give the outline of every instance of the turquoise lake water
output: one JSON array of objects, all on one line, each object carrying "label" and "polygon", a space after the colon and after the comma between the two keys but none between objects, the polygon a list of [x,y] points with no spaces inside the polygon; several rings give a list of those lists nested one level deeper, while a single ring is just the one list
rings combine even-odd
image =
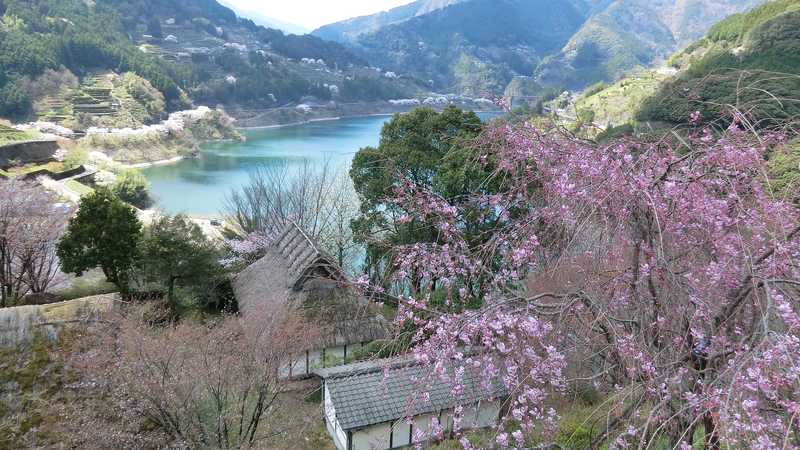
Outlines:
[{"label": "turquoise lake water", "polygon": [[[151,185],[151,192],[158,208],[171,214],[182,213],[197,216],[218,216],[223,209],[225,197],[248,182],[250,173],[261,166],[276,164],[300,165],[307,161],[321,164],[327,162],[335,167],[347,168],[356,152],[362,147],[378,145],[382,125],[389,120],[391,116],[374,116],[318,122],[287,127],[247,130],[242,133],[247,137],[247,142],[205,144],[202,148],[199,157],[168,165],[152,167],[142,170]],[[480,113],[481,118],[486,120],[499,115],[495,113]]]}]

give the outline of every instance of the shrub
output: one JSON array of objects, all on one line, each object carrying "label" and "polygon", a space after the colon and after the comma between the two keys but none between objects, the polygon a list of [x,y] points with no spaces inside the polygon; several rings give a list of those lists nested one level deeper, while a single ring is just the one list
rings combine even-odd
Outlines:
[{"label": "shrub", "polygon": [[152,200],[149,194],[149,182],[140,171],[133,169],[128,170],[124,170],[118,174],[116,180],[112,186],[112,192],[122,200],[140,209],[145,209],[152,204]]},{"label": "shrub", "polygon": [[86,164],[89,158],[89,152],[87,148],[80,146],[74,148],[69,151],[64,159],[63,163],[66,170],[74,169],[84,164]]}]

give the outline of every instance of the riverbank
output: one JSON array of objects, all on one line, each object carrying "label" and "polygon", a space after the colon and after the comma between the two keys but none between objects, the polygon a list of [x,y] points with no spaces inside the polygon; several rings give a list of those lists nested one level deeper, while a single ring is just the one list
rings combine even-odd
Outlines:
[{"label": "riverbank", "polygon": [[133,164],[120,164],[119,168],[126,169],[139,169],[151,167],[171,164],[179,162],[187,158],[187,156],[177,156],[171,158],[148,162],[139,163]]},{"label": "riverbank", "polygon": [[428,107],[440,110],[449,105],[478,112],[492,112],[497,111],[497,106],[481,102],[462,100],[444,100],[444,97],[439,97],[437,102],[398,103],[386,102],[352,103],[331,103],[319,105],[302,105],[261,110],[229,108],[227,112],[236,119],[236,127],[240,129],[259,129],[301,125],[317,122],[361,117],[388,116],[398,113],[406,113],[416,108],[423,107]]}]

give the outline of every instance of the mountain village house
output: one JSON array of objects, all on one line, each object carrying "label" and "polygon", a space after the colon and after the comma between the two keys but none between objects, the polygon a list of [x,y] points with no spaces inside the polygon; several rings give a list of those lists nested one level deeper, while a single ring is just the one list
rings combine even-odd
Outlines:
[{"label": "mountain village house", "polygon": [[234,282],[234,288],[242,315],[250,320],[268,322],[268,315],[288,305],[301,310],[319,332],[308,345],[280,369],[279,376],[295,379],[317,376],[322,379],[323,402],[326,427],[339,450],[364,450],[400,448],[411,445],[415,440],[425,439],[433,422],[440,425],[444,434],[453,430],[453,411],[457,405],[466,409],[459,429],[485,428],[497,423],[505,393],[503,386],[497,382],[487,390],[477,375],[467,372],[463,381],[463,394],[458,397],[453,396],[454,382],[437,378],[420,382],[431,371],[429,367],[416,363],[409,357],[347,364],[354,352],[367,343],[387,337],[387,323],[381,315],[375,313],[365,298],[351,289],[341,268],[315,244],[299,226],[292,222],[277,238],[264,256],[241,273]]},{"label": "mountain village house", "polygon": [[463,430],[491,427],[497,423],[506,393],[504,386],[497,380],[487,388],[479,374],[467,370],[458,387],[463,392],[457,397],[453,395],[455,381],[435,376],[429,366],[417,363],[409,358],[375,361],[314,370],[323,380],[323,402],[326,426],[339,450],[382,450],[406,447],[441,433],[445,436],[454,429],[453,417],[454,409],[460,405],[465,409],[458,429]]},{"label": "mountain village house", "polygon": [[346,363],[353,353],[365,344],[387,337],[387,322],[383,317],[373,311],[374,307],[347,285],[347,279],[341,268],[313,242],[297,224],[290,223],[268,250],[266,255],[243,271],[234,282],[234,289],[242,315],[250,320],[258,320],[261,315],[274,313],[287,305],[302,311],[315,328],[313,341],[281,369],[280,375],[289,378],[298,378],[310,376],[314,368]]}]

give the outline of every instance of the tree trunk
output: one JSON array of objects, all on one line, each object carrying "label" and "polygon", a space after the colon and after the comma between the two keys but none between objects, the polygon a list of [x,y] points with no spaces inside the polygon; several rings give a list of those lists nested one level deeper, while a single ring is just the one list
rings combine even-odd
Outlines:
[{"label": "tree trunk", "polygon": [[706,412],[703,417],[703,423],[705,430],[705,450],[720,450],[721,446],[720,445],[719,437],[716,430],[716,425],[713,417],[711,412]]},{"label": "tree trunk", "polygon": [[178,278],[173,276],[169,278],[168,285],[168,294],[167,296],[170,307],[174,312],[176,308],[174,294],[175,284]]}]

